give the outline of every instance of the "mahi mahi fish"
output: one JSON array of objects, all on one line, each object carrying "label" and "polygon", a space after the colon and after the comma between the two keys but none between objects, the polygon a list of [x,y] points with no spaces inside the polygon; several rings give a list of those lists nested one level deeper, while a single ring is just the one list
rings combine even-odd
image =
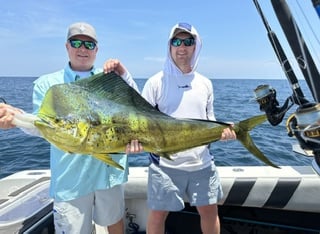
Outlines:
[{"label": "mahi mahi fish", "polygon": [[[100,73],[84,79],[69,83],[53,85],[47,92],[40,108],[36,119],[33,124],[47,141],[66,152],[90,155],[112,166],[123,169],[119,164],[112,160],[110,154],[123,152],[127,144],[133,139],[137,139],[142,145],[145,151],[170,159],[170,155],[190,148],[208,144],[219,140],[222,132],[227,125],[216,121],[189,119],[180,119],[171,117],[159,111],[151,105],[136,91],[131,87],[119,76],[113,72],[108,74]],[[249,135],[249,131],[266,120],[266,116],[263,114],[235,123],[233,128],[237,135],[237,139],[242,143],[245,148],[265,164],[276,167],[256,146]]]}]

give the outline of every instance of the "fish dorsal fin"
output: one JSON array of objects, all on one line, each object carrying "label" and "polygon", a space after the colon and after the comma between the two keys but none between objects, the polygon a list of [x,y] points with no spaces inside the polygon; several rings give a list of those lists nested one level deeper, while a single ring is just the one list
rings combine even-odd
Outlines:
[{"label": "fish dorsal fin", "polygon": [[120,76],[113,72],[111,72],[106,74],[102,72],[85,79],[82,79],[72,83],[81,86],[85,88],[89,91],[94,93],[104,98],[107,98],[121,104],[134,107],[139,107],[139,109],[144,111],[153,112],[153,114],[159,113],[163,114],[155,108],[148,102],[133,88],[124,81]]}]

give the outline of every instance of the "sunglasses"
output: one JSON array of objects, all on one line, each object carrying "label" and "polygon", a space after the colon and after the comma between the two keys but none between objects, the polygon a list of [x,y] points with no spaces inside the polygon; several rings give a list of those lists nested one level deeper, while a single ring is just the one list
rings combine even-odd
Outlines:
[{"label": "sunglasses", "polygon": [[71,39],[69,40],[71,47],[76,48],[80,48],[83,44],[86,49],[91,50],[95,49],[96,45],[96,43],[92,41],[84,41],[77,39]]},{"label": "sunglasses", "polygon": [[171,41],[171,45],[175,47],[179,47],[183,42],[185,47],[186,45],[187,47],[191,46],[195,44],[195,42],[194,38],[189,38],[183,39],[177,38],[173,38]]}]

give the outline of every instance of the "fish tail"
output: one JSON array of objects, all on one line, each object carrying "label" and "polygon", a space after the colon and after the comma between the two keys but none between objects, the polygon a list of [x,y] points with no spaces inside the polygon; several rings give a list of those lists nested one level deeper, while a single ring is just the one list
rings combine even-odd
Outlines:
[{"label": "fish tail", "polygon": [[279,167],[270,161],[257,147],[254,143],[249,133],[253,128],[262,123],[266,121],[267,119],[266,115],[262,114],[264,115],[255,116],[239,122],[238,125],[239,129],[237,132],[237,140],[239,140],[246,149],[259,159],[268,165],[276,168],[280,168]]}]

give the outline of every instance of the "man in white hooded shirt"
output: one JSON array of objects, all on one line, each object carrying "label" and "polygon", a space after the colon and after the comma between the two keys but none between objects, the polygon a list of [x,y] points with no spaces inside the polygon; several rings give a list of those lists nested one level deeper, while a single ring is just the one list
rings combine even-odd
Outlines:
[{"label": "man in white hooded shirt", "polygon": [[[201,146],[171,155],[172,161],[150,153],[151,164],[149,168],[148,185],[148,204],[150,211],[148,219],[147,230],[147,234],[163,234],[165,230],[165,221],[169,211],[178,211],[184,208],[184,199],[187,198],[190,205],[196,206],[201,218],[201,225],[202,233],[206,234],[213,233],[220,233],[220,224],[218,216],[217,203],[222,197],[223,193],[212,155],[210,153],[208,146]],[[197,72],[196,69],[202,44],[199,35],[194,27],[186,23],[179,23],[174,26],[171,31],[168,42],[168,50],[164,70],[159,72],[147,80],[141,95],[151,104],[156,107],[162,112],[174,117],[181,118],[204,119],[215,120],[213,108],[213,103],[214,97],[212,84],[210,80]],[[225,128],[220,140],[235,139],[236,137],[235,132],[230,128]]]}]

